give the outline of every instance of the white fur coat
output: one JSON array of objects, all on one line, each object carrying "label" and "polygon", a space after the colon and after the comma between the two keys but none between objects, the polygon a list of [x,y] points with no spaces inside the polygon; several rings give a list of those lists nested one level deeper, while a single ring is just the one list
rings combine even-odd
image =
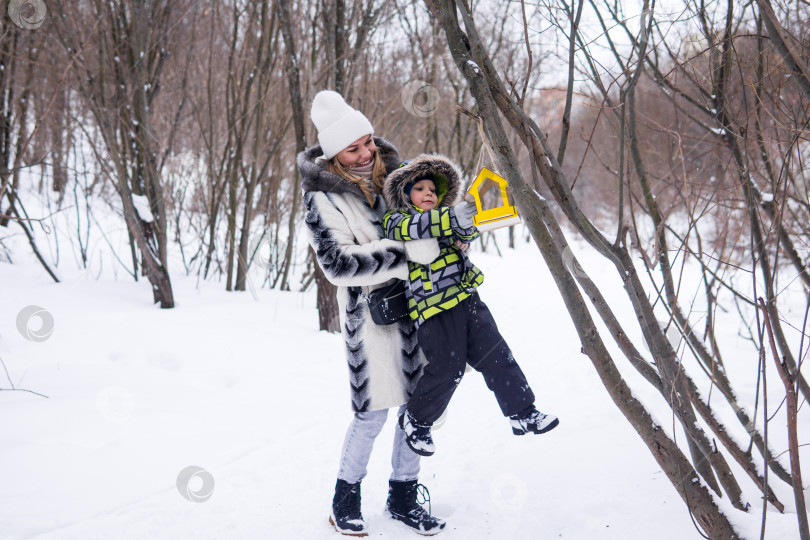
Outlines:
[{"label": "white fur coat", "polygon": [[[384,199],[379,195],[371,208],[357,186],[325,170],[318,159],[322,154],[320,147],[316,146],[299,154],[297,160],[302,175],[307,226],[310,233],[310,242],[327,279],[338,286],[337,298],[340,311],[340,322],[348,361],[352,408],[359,412],[390,408],[406,403],[416,384],[425,360],[418,346],[415,327],[407,318],[391,325],[377,325],[371,319],[367,304],[361,295],[397,279],[407,279],[407,260],[431,262],[439,254],[439,246],[434,239],[405,243],[384,239],[381,221],[386,211]],[[375,142],[389,172],[399,166],[400,159],[396,149],[384,139],[375,137]]]}]

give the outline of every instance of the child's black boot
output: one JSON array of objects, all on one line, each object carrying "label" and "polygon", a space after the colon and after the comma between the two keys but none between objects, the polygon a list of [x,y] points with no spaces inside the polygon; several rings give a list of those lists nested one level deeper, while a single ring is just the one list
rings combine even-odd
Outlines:
[{"label": "child's black boot", "polygon": [[555,417],[551,415],[547,415],[538,411],[533,405],[518,413],[510,416],[510,422],[514,435],[523,435],[529,432],[539,434],[547,432],[554,428],[559,424],[559,420]]},{"label": "child's black boot", "polygon": [[355,536],[368,536],[367,527],[361,511],[360,482],[354,484],[350,484],[342,479],[338,479],[336,484],[332,507],[332,512],[330,516],[329,521],[340,534]]},{"label": "child's black boot", "polygon": [[415,422],[412,416],[406,411],[399,419],[399,424],[405,433],[407,445],[416,453],[422,456],[430,456],[434,454],[435,450],[435,446],[431,434],[431,427],[419,424]]},{"label": "child's black boot", "polygon": [[422,496],[424,501],[429,502],[429,495],[425,486],[418,484],[416,480],[410,481],[399,481],[389,480],[389,492],[386,509],[393,519],[400,521],[422,535],[436,535],[447,525],[444,520],[433,516],[420,505],[417,499],[418,494]]}]

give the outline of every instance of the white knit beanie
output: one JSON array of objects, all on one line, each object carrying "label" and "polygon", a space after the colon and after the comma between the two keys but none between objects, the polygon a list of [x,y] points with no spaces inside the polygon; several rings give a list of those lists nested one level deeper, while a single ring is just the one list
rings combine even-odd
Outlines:
[{"label": "white knit beanie", "polygon": [[330,159],[363,136],[373,134],[373,127],[367,118],[359,111],[348,105],[340,94],[334,91],[325,90],[316,94],[313,100],[311,112],[311,118],[318,131],[318,138],[325,158]]}]

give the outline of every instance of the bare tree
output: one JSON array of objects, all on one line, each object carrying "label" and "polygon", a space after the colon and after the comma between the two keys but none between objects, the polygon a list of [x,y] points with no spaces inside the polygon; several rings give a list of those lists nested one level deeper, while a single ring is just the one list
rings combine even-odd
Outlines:
[{"label": "bare tree", "polygon": [[[117,0],[110,2],[94,1],[91,6],[79,7],[53,2],[48,6],[56,21],[54,26],[73,64],[79,92],[92,114],[114,172],[114,178],[133,248],[141,253],[140,265],[152,286],[154,301],[164,308],[174,307],[174,301],[168,269],[168,224],[165,186],[161,175],[163,164],[160,153],[167,152],[172,140],[171,130],[163,141],[154,128],[156,101],[161,90],[161,76],[175,44],[173,40],[183,27],[178,20],[192,8],[184,2],[139,2],[128,0]],[[137,270],[138,262],[133,256],[133,265]]]},{"label": "bare tree", "polygon": [[40,251],[34,236],[36,218],[27,214],[20,196],[21,181],[20,176],[22,170],[41,164],[44,156],[38,155],[35,161],[26,159],[36,135],[42,126],[42,117],[31,119],[37,115],[31,106],[37,87],[36,73],[43,44],[43,35],[20,26],[4,13],[0,20],[0,227],[7,227],[12,221],[22,229],[33,252],[45,270],[54,281],[60,282]]},{"label": "bare tree", "polygon": [[[695,160],[690,150],[695,132],[718,140],[717,156],[725,156],[724,181],[735,181],[742,205],[740,213],[722,213],[750,226],[750,254],[755,271],[754,294],[759,280],[764,284],[769,320],[792,381],[800,390],[804,385],[777,307],[780,250],[803,282],[807,271],[795,243],[800,226],[785,220],[802,207],[786,205],[789,191],[782,175],[769,174],[767,192],[757,185],[755,174],[768,168],[763,163],[780,162],[787,177],[796,143],[784,144],[781,156],[771,154],[778,141],[792,141],[806,126],[806,102],[796,109],[791,126],[784,105],[775,101],[768,114],[783,121],[771,127],[783,134],[769,137],[748,123],[767,100],[761,83],[758,99],[751,99],[744,83],[745,78],[737,35],[743,33],[731,23],[746,19],[736,16],[731,1],[723,8],[724,32],[705,32],[706,58],[685,66],[668,43],[650,2],[644,2],[640,19],[629,19],[617,3],[589,0],[620,73],[602,72],[577,24],[583,7],[560,2],[559,9],[547,17],[567,36],[568,86],[559,147],[554,153],[545,130],[525,112],[523,96],[516,85],[502,78],[468,4],[445,0],[425,0],[444,32],[457,67],[469,84],[485,134],[514,192],[516,203],[556,281],[581,340],[583,352],[590,357],[615,403],[640,435],[706,534],[713,538],[734,538],[737,534],[712,498],[727,496],[738,510],[747,511],[746,497],[727,460],[734,460],[755,481],[767,501],[779,510],[783,508],[749,450],[741,448],[718,417],[665,332],[671,328],[685,340],[685,353],[696,360],[700,379],[706,377],[728,403],[762,455],[764,467],[789,484],[793,482],[740,402],[722,364],[722,356],[711,320],[701,336],[681,291],[673,255],[695,259],[703,275],[709,310],[716,309],[719,287],[756,310],[755,297],[728,283],[724,273],[741,263],[746,250],[722,248],[721,260],[699,248],[708,236],[707,209],[725,205],[723,190],[702,183],[684,191],[691,177],[680,173],[693,165],[705,172],[713,159]],[[576,70],[588,76],[600,110],[584,149],[599,158],[618,186],[602,209],[615,212],[616,237],[610,241],[586,214],[560,161],[567,155],[574,63],[578,59]],[[529,153],[530,175],[543,181],[576,232],[615,266],[623,282],[653,363],[644,359],[592,281],[576,262],[550,208],[525,179],[501,116]],[[649,422],[649,411],[631,397],[629,387],[606,349],[579,290],[586,294],[625,357],[663,397],[686,435],[689,460],[674,439]],[[621,29],[631,46],[622,49],[609,39],[608,27]],[[642,252],[645,276],[635,267],[628,236]],[[693,16],[706,29],[722,27],[697,8]],[[608,123],[612,136],[595,142],[593,137],[599,123]],[[751,333],[759,355],[764,349],[761,326]],[[647,229],[652,231],[652,254],[638,241]],[[650,298],[642,278],[650,279],[659,292]],[[688,228],[682,231],[672,216],[688,216]],[[711,241],[727,247],[732,239],[716,235]],[[762,161],[755,161],[747,148],[758,148]],[[725,451],[720,453],[711,441],[722,440]],[[663,307],[667,317],[662,324],[656,312]],[[662,112],[668,102],[672,112]]]}]

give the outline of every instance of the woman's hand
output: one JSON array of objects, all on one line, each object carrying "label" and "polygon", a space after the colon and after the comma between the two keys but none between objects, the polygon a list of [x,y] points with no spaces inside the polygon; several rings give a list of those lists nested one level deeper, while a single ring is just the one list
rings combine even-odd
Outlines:
[{"label": "woman's hand", "polygon": [[462,251],[466,252],[469,246],[469,244],[468,243],[464,243],[459,240],[456,240],[455,243],[456,247],[462,250]]}]

